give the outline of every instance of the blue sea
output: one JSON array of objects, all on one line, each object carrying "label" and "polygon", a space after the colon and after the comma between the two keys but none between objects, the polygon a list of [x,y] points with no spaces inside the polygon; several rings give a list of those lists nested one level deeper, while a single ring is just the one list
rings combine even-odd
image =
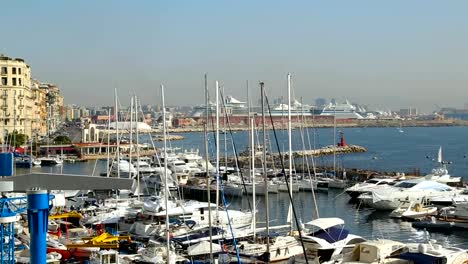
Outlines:
[{"label": "blue sea", "polygon": [[[468,127],[404,127],[403,132],[399,132],[396,128],[340,128],[336,130],[336,140],[332,128],[308,129],[302,133],[298,130],[293,131],[293,150],[309,149],[313,146],[322,147],[338,142],[339,132],[343,132],[347,143],[366,147],[368,152],[342,155],[338,156],[336,160],[339,167],[344,168],[356,168],[394,172],[409,172],[419,169],[422,174],[428,173],[436,164],[438,148],[442,147],[444,160],[450,162],[448,166],[449,172],[455,176],[461,176],[468,181]],[[320,217],[339,217],[345,220],[347,228],[352,232],[363,236],[369,239],[378,238],[397,239],[403,241],[426,241],[430,238],[435,239],[444,244],[468,248],[468,232],[457,231],[450,234],[430,233],[412,228],[411,223],[398,220],[390,219],[387,212],[379,212],[350,203],[349,198],[344,192],[332,191],[316,194],[316,201]],[[33,168],[32,172],[49,172],[53,173],[97,175],[105,170],[105,161],[68,164],[58,167],[49,167]],[[285,224],[289,201],[286,193],[269,195],[269,202],[271,224],[278,225]],[[300,193],[294,195],[294,201],[295,207],[302,222],[309,221],[317,216],[313,206],[314,202],[312,193]],[[220,137],[220,144],[221,150],[227,149],[228,155],[232,155],[234,146],[238,152],[245,150],[248,143],[247,132],[233,132],[233,139],[228,132],[224,141],[224,133]],[[185,149],[195,148],[200,149],[200,153],[204,153],[204,133],[185,133],[185,140],[170,142],[170,146]],[[231,208],[247,209],[247,202],[250,196],[239,198],[227,197]],[[276,131],[280,150],[287,150],[287,133],[285,129]],[[264,224],[265,205],[263,197],[258,197],[257,202],[259,225]],[[317,158],[318,165],[333,166],[333,157]],[[278,152],[272,132],[267,135],[270,143],[269,147],[272,152]],[[209,134],[210,156],[214,157],[214,139],[213,134]],[[262,139],[262,133],[257,133],[255,138]],[[30,170],[18,170],[18,174],[27,172]],[[142,141],[149,137],[142,136]]]}]

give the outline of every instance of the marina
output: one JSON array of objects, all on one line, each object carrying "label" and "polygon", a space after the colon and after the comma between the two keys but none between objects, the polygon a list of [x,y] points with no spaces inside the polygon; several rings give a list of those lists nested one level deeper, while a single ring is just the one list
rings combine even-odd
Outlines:
[{"label": "marina", "polygon": [[37,3],[2,2],[0,65],[0,264],[267,264],[468,264],[468,109],[466,41],[468,2],[425,1],[423,5],[409,1],[369,2],[302,1],[293,3],[276,1],[199,1],[175,3],[171,1],[116,2],[52,1]]},{"label": "marina", "polygon": [[[345,189],[334,189],[328,186],[322,189],[315,187],[302,190],[293,194],[293,201],[297,211],[297,214],[302,223],[306,223],[318,218],[321,219],[329,217],[339,217],[345,224],[347,232],[358,235],[366,239],[384,239],[398,241],[405,243],[425,243],[431,239],[436,240],[446,245],[456,246],[465,249],[468,245],[463,222],[453,220],[449,217],[437,216],[435,221],[430,219],[432,214],[428,214],[428,220],[419,221],[405,217],[401,218],[392,218],[390,211],[379,211],[365,206],[361,203],[353,200],[356,196],[349,192],[349,195],[345,193]],[[417,157],[403,149],[399,149],[398,144],[386,144],[384,149],[378,150],[376,148],[381,142],[383,137],[388,134],[392,135],[395,134],[399,135],[399,132],[391,128],[375,128],[370,130],[365,138],[366,142],[360,141],[359,137],[363,130],[350,129],[346,131],[347,135],[347,141],[352,140],[353,143],[365,145],[372,153],[354,153],[342,154],[334,153],[341,158],[337,158],[341,162],[336,162],[336,166],[342,168],[344,165],[355,161],[357,155],[367,157],[368,162],[375,162],[380,161],[372,157],[376,156],[382,157],[387,152],[394,153],[394,158],[406,155],[404,158],[407,162],[407,170],[413,166],[417,166],[421,160],[426,160],[419,169],[424,174],[430,175],[431,167],[434,167],[437,160],[437,147],[430,149],[434,154],[429,153],[425,156]],[[51,166],[32,167],[31,169],[17,168],[17,175],[26,173],[43,173],[63,175],[62,177],[74,177],[69,175],[90,175],[93,177],[100,177],[99,173],[106,170],[107,163],[105,159],[78,163],[64,163],[59,165]],[[118,229],[121,236],[114,238],[108,234],[106,238],[96,238],[96,241],[106,240],[113,241],[126,241],[125,235],[130,234],[133,240],[150,239],[154,236],[163,235],[159,229],[158,225],[147,225],[147,227],[130,226],[125,228],[123,223],[113,227],[113,222],[108,220],[119,215],[128,215],[126,221],[136,221],[129,216],[138,212],[138,206],[135,206],[135,213],[129,214],[126,210],[119,213],[116,211],[108,216],[101,213],[104,218],[100,218],[102,223],[109,223],[103,225]],[[268,204],[272,228],[278,227],[282,230],[288,229],[288,218],[289,198],[287,192],[276,191],[269,194],[269,200]],[[232,178],[228,176],[229,181],[224,180],[224,188],[223,195],[229,205],[230,210],[238,210],[243,211],[251,209],[252,201],[249,202],[252,196],[251,190],[249,196],[242,191],[242,182],[236,177]],[[158,223],[164,215],[164,210],[160,211],[157,206],[164,208],[164,204],[162,200],[154,200],[159,202],[153,202],[146,205],[149,198],[145,195],[151,195],[151,192],[157,192],[160,188],[151,188],[148,184],[144,186],[140,200],[146,204],[143,207],[147,212],[154,211],[155,215],[149,214],[146,223]],[[405,131],[408,138],[397,138],[403,145],[413,140],[412,135],[417,138],[421,130],[435,134],[441,133],[448,135],[459,134],[460,130],[468,129],[464,127],[447,127],[445,128],[413,128]],[[179,143],[179,151],[174,151],[175,157],[193,157],[193,162],[203,162],[202,158],[196,158],[198,151],[183,151],[182,146],[187,146],[194,147],[200,136],[196,134],[186,134],[184,140],[175,142]],[[192,188],[190,192],[182,191],[182,197],[194,199],[203,202],[207,201],[206,185],[200,184],[200,180],[197,187],[198,193]],[[243,245],[241,241],[250,237],[249,231],[245,230],[240,230],[233,233],[227,233],[222,243],[227,243],[232,240],[228,239],[232,234],[237,237],[239,245]],[[265,231],[265,222],[261,220],[265,217],[264,211],[259,210],[256,217],[258,232]],[[259,185],[257,188],[256,208],[263,208],[267,205]],[[447,165],[450,172],[463,170],[465,163],[455,161]],[[331,156],[326,157],[317,157],[317,165],[326,166],[330,169],[332,158]],[[451,151],[456,145],[444,143],[444,156],[453,157]],[[98,243],[91,247],[96,247],[106,250],[117,249],[117,246]],[[380,169],[391,168],[388,163],[395,162],[391,160],[386,160],[384,166],[380,167],[371,167],[376,172]],[[383,173],[380,177],[386,177],[386,183],[390,183],[396,179],[394,174],[393,176]],[[207,240],[206,239],[193,241],[182,248],[192,247]],[[235,183],[240,192],[232,192],[225,188],[231,187],[230,182]],[[205,208],[205,212],[208,210],[205,204],[195,205],[191,205],[187,204],[185,211],[192,206],[195,208]],[[252,261],[252,256],[248,254],[246,255],[242,253],[241,257],[246,262]],[[228,255],[231,261],[235,261],[235,252],[232,248]],[[193,210],[191,218],[194,223],[203,224],[196,217]],[[212,188],[211,195],[211,201],[215,203],[216,191]],[[188,183],[180,186],[180,190],[186,190],[190,185],[190,176]],[[173,172],[177,171],[184,172],[185,169],[178,168],[169,166]],[[314,201],[314,196],[317,204],[317,210],[310,206],[311,201]],[[219,243],[221,241],[216,236],[213,228],[213,241]],[[328,132],[325,130],[319,131],[323,139]],[[175,197],[179,195],[176,188],[171,191]],[[183,228],[178,231],[172,231],[181,235],[185,232]],[[87,223],[100,223],[99,221],[88,219]],[[164,184],[162,177],[157,185],[160,186]],[[206,250],[207,246],[205,244],[204,255],[210,255]],[[259,256],[255,257],[256,261],[261,261],[262,257]],[[244,136],[236,132],[235,136],[241,138]],[[97,243],[86,239],[85,243]],[[297,162],[304,157],[296,156]],[[68,253],[71,249],[74,253],[73,246],[69,246]],[[107,197],[102,194],[93,197]],[[217,207],[213,207],[212,213],[215,213]],[[108,204],[114,202],[106,198]],[[100,251],[99,256],[103,256],[104,251]],[[235,170],[229,172],[236,176]],[[310,193],[312,189],[315,189],[315,194]],[[162,249],[162,244],[155,247]],[[430,159],[425,157],[429,155],[433,155]],[[121,202],[128,204],[124,198]],[[415,150],[419,148],[419,146],[414,145]],[[244,176],[248,179],[248,171]],[[249,220],[245,216],[240,219]],[[190,252],[194,252],[195,248],[191,248]],[[175,210],[171,215],[178,214]],[[185,168],[190,171],[190,165]],[[351,168],[345,165],[351,173]],[[309,253],[311,258],[315,253]],[[82,246],[88,248],[92,245],[85,246],[86,244]],[[375,137],[375,141],[368,140]],[[402,176],[404,169],[400,169]],[[233,211],[229,214],[238,214]],[[115,257],[119,255],[116,250]],[[328,144],[325,139],[323,144]],[[361,169],[367,169],[364,165]],[[120,176],[125,177],[124,172]],[[145,136],[141,135],[143,141]],[[67,253],[62,252],[66,257]],[[169,160],[168,164],[173,164]],[[459,174],[463,178],[467,177]],[[346,185],[351,186],[351,182]],[[205,227],[209,222],[205,222]],[[224,221],[224,226],[228,223]],[[151,228],[156,228],[153,232]],[[133,232],[133,228],[137,228]],[[221,249],[221,253],[225,250]],[[297,259],[299,263],[302,261]],[[301,251],[299,246],[298,250]]]}]

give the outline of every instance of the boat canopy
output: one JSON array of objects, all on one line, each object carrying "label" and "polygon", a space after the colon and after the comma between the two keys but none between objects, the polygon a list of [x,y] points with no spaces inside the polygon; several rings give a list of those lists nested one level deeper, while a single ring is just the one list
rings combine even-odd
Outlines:
[{"label": "boat canopy", "polygon": [[344,225],[344,220],[340,218],[319,218],[305,223],[306,227],[309,226],[317,227],[321,229],[327,229],[334,226],[340,225]]},{"label": "boat canopy", "polygon": [[199,243],[188,247],[187,252],[189,256],[205,255],[210,254],[210,244],[212,244],[212,249],[213,253],[217,253],[222,251],[221,247],[220,245],[215,243],[211,243],[207,241],[203,241]]}]

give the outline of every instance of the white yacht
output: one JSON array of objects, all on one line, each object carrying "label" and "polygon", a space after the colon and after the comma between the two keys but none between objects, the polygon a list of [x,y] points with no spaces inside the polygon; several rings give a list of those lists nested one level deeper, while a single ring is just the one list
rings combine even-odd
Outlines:
[{"label": "white yacht", "polygon": [[158,172],[159,172],[158,168],[154,167],[151,166],[148,162],[140,160],[138,160],[133,163],[135,168],[138,172],[140,176],[147,176],[152,175]]},{"label": "white yacht", "polygon": [[350,187],[345,190],[348,195],[352,198],[356,198],[363,193],[369,192],[375,189],[377,189],[383,186],[387,186],[395,182],[395,179],[389,178],[372,178],[362,183],[358,183]]},{"label": "white yacht", "polygon": [[326,261],[336,256],[344,253],[343,250],[348,249],[348,250],[353,248],[355,244],[365,241],[365,239],[357,235],[349,234],[348,230],[344,229],[344,221],[339,218],[319,218],[304,224],[304,234],[302,237],[307,251],[307,255],[315,259],[320,259],[320,261]]},{"label": "white yacht", "polygon": [[[240,256],[250,258],[254,258],[263,262],[266,263],[288,260],[295,256],[303,254],[303,250],[300,244],[294,237],[290,236],[278,236],[276,237],[270,237],[269,253],[267,250],[267,245],[265,239],[259,239],[259,242],[251,242],[243,241],[239,242],[238,247],[238,251]],[[234,248],[229,251],[234,252]]]},{"label": "white yacht", "polygon": [[384,188],[380,188],[367,193],[361,194],[358,198],[363,204],[378,210],[393,210],[399,207],[402,201],[412,201],[422,203],[426,201],[430,201],[432,197],[453,196],[460,192],[460,191],[445,184],[440,183],[423,179],[413,179],[399,182],[393,186],[388,186]]},{"label": "white yacht", "polygon": [[112,177],[117,177],[119,176],[123,178],[132,178],[136,176],[137,172],[134,166],[129,162],[125,160],[122,159],[118,161],[113,161],[109,169],[109,175]]},{"label": "white yacht", "polygon": [[59,165],[63,164],[63,160],[61,157],[57,156],[56,156],[48,155],[50,156],[38,158],[37,160],[40,161],[40,165],[45,166],[50,166]]},{"label": "white yacht", "polygon": [[446,165],[448,162],[443,161],[442,154],[442,147],[439,147],[437,161],[438,162],[440,166],[436,168],[432,169],[431,173],[428,174],[424,177],[428,180],[433,180],[438,182],[447,184],[450,183],[457,183],[461,182],[461,177],[451,177],[448,172]]}]

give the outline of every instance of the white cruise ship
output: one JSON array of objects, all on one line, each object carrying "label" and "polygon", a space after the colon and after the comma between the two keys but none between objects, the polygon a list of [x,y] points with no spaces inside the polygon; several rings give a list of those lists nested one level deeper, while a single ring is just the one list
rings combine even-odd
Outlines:
[{"label": "white cruise ship", "polygon": [[357,111],[356,107],[351,104],[350,104],[347,99],[344,103],[331,103],[322,110],[321,116],[335,116],[337,120],[338,119],[363,119],[364,117],[360,114]]},{"label": "white cruise ship", "polygon": [[[231,115],[248,115],[248,112],[247,103],[236,99],[234,97],[227,95],[224,101],[224,105],[226,108],[226,112],[230,114]],[[194,107],[192,112],[190,113],[190,117],[195,118],[197,118],[204,117],[206,113],[206,105],[200,105]],[[208,103],[209,112],[214,115],[216,111],[216,104],[212,102]],[[221,102],[218,106],[222,109],[223,108],[223,104]]]},{"label": "white cruise ship", "polygon": [[[311,116],[312,114],[312,110],[311,112],[312,107],[308,105],[304,105],[299,102],[295,99],[291,104],[291,116]],[[288,115],[288,105],[286,104],[280,103],[272,108],[271,111],[271,115],[274,116],[283,116],[287,117]]]}]

